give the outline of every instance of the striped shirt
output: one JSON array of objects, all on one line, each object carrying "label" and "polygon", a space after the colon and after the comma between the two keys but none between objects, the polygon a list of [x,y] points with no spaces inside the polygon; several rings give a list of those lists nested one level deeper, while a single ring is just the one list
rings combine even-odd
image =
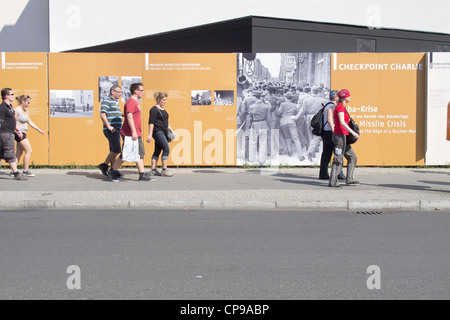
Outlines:
[{"label": "striped shirt", "polygon": [[[121,129],[122,125],[122,113],[119,106],[118,101],[111,97],[107,97],[102,101],[101,106],[100,112],[106,113],[106,115],[107,119],[111,126],[119,130]],[[104,123],[103,125],[103,131],[108,130]]]}]

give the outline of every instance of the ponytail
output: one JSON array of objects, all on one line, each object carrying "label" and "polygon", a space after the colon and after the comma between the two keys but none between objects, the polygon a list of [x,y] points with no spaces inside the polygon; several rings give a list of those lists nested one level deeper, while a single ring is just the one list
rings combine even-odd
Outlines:
[{"label": "ponytail", "polygon": [[20,96],[19,96],[15,98],[19,103],[20,104],[24,101],[31,98],[30,97],[29,95],[22,95]]}]

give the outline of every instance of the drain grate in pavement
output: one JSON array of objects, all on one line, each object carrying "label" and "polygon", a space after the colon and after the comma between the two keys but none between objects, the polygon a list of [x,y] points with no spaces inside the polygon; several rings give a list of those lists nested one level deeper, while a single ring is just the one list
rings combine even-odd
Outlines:
[{"label": "drain grate in pavement", "polygon": [[383,211],[354,211],[355,214],[360,215],[384,215],[387,213]]}]

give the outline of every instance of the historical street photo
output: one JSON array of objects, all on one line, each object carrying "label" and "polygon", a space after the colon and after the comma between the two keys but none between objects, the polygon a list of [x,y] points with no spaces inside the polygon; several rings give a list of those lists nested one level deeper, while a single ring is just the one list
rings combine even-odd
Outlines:
[{"label": "historical street photo", "polygon": [[322,147],[322,141],[320,136],[313,135],[310,126],[311,119],[328,99],[330,88],[330,53],[239,53],[237,59],[237,165],[271,166],[286,165],[296,166],[319,165]]},{"label": "historical street photo", "polygon": [[99,102],[101,102],[110,95],[110,88],[114,85],[119,85],[119,77],[117,76],[100,76],[99,79]]},{"label": "historical street photo", "polygon": [[215,90],[214,93],[214,105],[219,106],[233,106],[234,104],[234,91],[232,90]]},{"label": "historical street photo", "polygon": [[50,90],[50,113],[51,117],[55,117],[88,118],[92,118],[93,116],[94,103],[93,90]]},{"label": "historical street photo", "polygon": [[211,105],[211,90],[191,90],[191,105]]},{"label": "historical street photo", "polygon": [[133,83],[142,83],[142,77],[138,76],[123,76],[122,79],[122,102],[126,102],[131,96],[130,88]]}]

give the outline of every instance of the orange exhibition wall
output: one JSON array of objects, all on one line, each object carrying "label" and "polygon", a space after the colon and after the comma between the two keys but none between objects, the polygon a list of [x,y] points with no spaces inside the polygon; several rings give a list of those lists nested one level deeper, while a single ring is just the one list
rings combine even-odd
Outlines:
[{"label": "orange exhibition wall", "polygon": [[[129,87],[131,83],[143,82],[145,94],[140,104],[143,125],[142,134],[146,151],[145,164],[149,165],[155,142],[147,143],[149,110],[155,103],[153,95],[156,91],[166,91],[169,96],[166,107],[170,115],[170,124],[179,137],[170,145],[172,150],[168,165],[235,165],[234,149],[235,131],[235,106],[214,106],[213,97],[216,89],[234,91],[235,55],[231,54],[91,54],[65,53],[49,54],[49,69],[50,131],[50,165],[94,165],[103,161],[108,152],[108,143],[102,132],[102,123],[99,115],[101,99],[109,93],[109,89],[114,83],[122,86],[123,96],[120,104],[122,111],[125,102],[130,96]],[[192,106],[191,95],[197,91],[209,96],[210,105]],[[66,105],[60,106],[65,103],[75,105],[75,109]]]},{"label": "orange exhibition wall", "polygon": [[[27,110],[31,120],[41,129],[46,133],[42,135],[30,127],[26,136],[32,141],[33,152],[31,162],[35,165],[47,165],[49,162],[49,147],[48,106],[48,85],[48,76],[47,53],[13,53],[5,52],[1,53],[0,84],[1,88],[9,88],[13,89],[16,96],[27,95],[31,97],[31,104]],[[12,105],[16,107],[18,103]]]},{"label": "orange exhibition wall", "polygon": [[[99,115],[101,99],[109,94],[109,88],[115,84],[122,86],[125,97],[119,103],[122,110],[128,97],[130,84],[138,81],[144,84],[145,96],[139,103],[142,111],[143,136],[146,152],[145,165],[149,165],[155,142],[147,143],[149,110],[155,103],[153,95],[156,90],[169,93],[166,108],[170,115],[170,124],[177,134],[177,139],[170,143],[171,151],[169,161],[170,166],[236,166],[236,139],[238,98],[237,93],[237,53],[222,54],[148,53],[126,54],[114,53],[1,53],[0,86],[12,88],[17,95],[28,94],[33,100],[29,110],[32,120],[47,133],[43,136],[30,128],[29,135],[33,148],[32,162],[36,165],[96,165],[105,160],[109,150],[107,141],[103,134],[102,123]],[[426,57],[425,53],[340,53],[331,55],[331,89],[347,89],[352,93],[348,110],[361,129],[361,139],[354,145],[358,158],[358,165],[374,165],[385,166],[398,165],[415,166],[425,164]]]},{"label": "orange exhibition wall", "polygon": [[[144,103],[144,123],[145,131],[148,135],[148,113],[151,107],[156,104],[152,94],[156,91],[163,91],[168,93],[168,99],[165,107],[170,115],[170,124],[177,134],[177,139],[170,143],[171,150],[169,164],[176,165],[236,165],[235,145],[236,119],[236,54],[145,54],[144,88],[147,92]],[[226,103],[219,99],[220,94],[229,93],[230,99]],[[153,141],[147,149],[149,154],[153,154]]]},{"label": "orange exhibition wall", "polygon": [[333,55],[331,61],[331,87],[339,89],[346,88],[351,92],[351,100],[347,107],[350,114],[359,125],[361,130],[360,139],[354,146],[355,151],[358,156],[358,165],[394,166],[399,165],[415,166],[424,164],[425,156],[425,110],[426,53],[339,53]]},{"label": "orange exhibition wall", "polygon": [[[103,134],[102,122],[99,115],[100,109],[100,97],[101,92],[108,94],[110,86],[117,80],[119,85],[128,77],[142,78],[143,64],[142,54],[90,54],[68,53],[49,53],[49,89],[50,115],[49,119],[50,125],[50,165],[94,165],[103,161],[109,151],[108,143]],[[124,103],[119,101],[122,111]],[[109,88],[101,88],[105,86]]]}]

